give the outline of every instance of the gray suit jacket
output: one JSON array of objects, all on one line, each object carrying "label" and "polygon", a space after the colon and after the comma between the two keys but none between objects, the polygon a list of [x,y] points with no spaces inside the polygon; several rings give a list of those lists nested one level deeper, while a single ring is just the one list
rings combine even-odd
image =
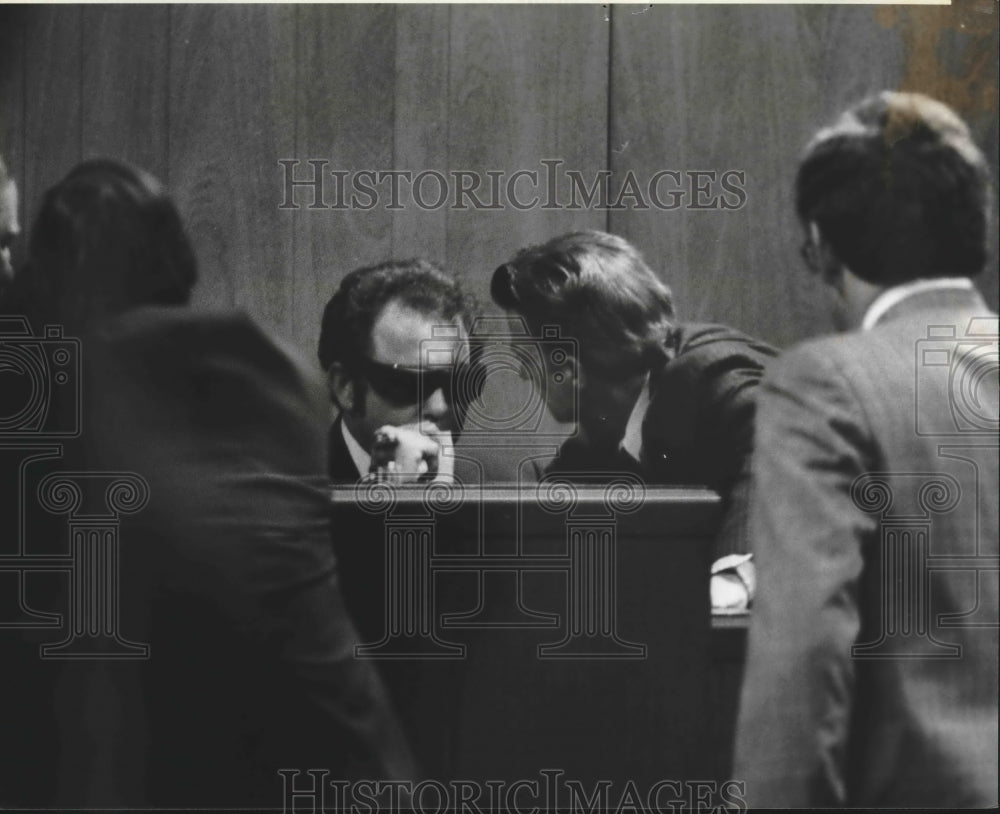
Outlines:
[{"label": "gray suit jacket", "polygon": [[745,781],[750,806],[996,806],[998,775],[998,475],[996,318],[976,293],[951,290],[916,294],[892,307],[872,330],[818,340],[793,349],[771,368],[759,391],[750,523],[751,545],[758,560],[759,588],[753,615],[737,735],[734,779]]}]

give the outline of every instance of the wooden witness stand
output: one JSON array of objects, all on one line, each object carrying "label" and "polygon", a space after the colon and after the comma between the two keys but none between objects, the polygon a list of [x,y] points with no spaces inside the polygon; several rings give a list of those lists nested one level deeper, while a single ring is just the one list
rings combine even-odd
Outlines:
[{"label": "wooden witness stand", "polygon": [[601,780],[647,788],[661,780],[721,780],[727,778],[744,632],[739,619],[727,618],[713,630],[708,597],[710,546],[719,516],[719,498],[712,491],[628,485],[575,488],[555,483],[546,489],[535,486],[484,488],[370,486],[335,490],[333,497],[335,538],[344,595],[363,642],[356,655],[376,662],[427,777],[442,781],[537,780],[543,770],[559,771],[589,787]]}]

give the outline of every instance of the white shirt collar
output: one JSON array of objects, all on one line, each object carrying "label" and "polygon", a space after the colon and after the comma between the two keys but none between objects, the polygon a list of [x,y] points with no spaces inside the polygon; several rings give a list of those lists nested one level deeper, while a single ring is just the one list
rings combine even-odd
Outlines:
[{"label": "white shirt collar", "polygon": [[648,373],[643,386],[629,417],[623,437],[619,444],[619,449],[624,451],[632,457],[637,463],[641,463],[642,447],[642,425],[651,400],[650,391],[650,378]]},{"label": "white shirt collar", "polygon": [[369,473],[371,466],[371,457],[354,437],[349,430],[345,422],[341,420],[341,429],[344,440],[351,457],[360,475],[363,476]]},{"label": "white shirt collar", "polygon": [[971,279],[964,277],[952,278],[921,279],[890,288],[882,293],[871,303],[864,316],[861,326],[861,330],[869,330],[875,326],[888,311],[900,302],[916,294],[928,291],[949,289],[954,290],[972,290],[974,287]]}]

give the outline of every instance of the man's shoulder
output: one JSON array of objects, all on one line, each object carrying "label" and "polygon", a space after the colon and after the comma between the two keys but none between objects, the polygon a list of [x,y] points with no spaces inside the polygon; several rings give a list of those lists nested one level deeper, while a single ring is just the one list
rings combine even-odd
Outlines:
[{"label": "man's shoulder", "polygon": [[786,349],[781,353],[779,361],[775,363],[775,367],[812,363],[819,359],[835,362],[856,357],[860,350],[870,344],[870,336],[858,331],[842,333],[823,335],[802,340]]},{"label": "man's shoulder", "polygon": [[245,312],[236,310],[230,311],[201,309],[183,306],[142,306],[125,311],[102,326],[102,334],[111,338],[157,336],[176,333],[178,337],[189,337],[192,341],[205,336],[231,333],[258,334],[263,332]]},{"label": "man's shoulder", "polygon": [[696,323],[682,323],[677,327],[675,344],[679,356],[685,355],[689,358],[696,356],[708,356],[742,353],[764,360],[777,356],[778,352],[775,348],[763,341],[734,328],[720,324]]},{"label": "man's shoulder", "polygon": [[311,397],[322,393],[318,372],[314,371],[299,351],[275,336],[243,311],[211,311],[182,307],[142,307],[125,313],[103,326],[98,336],[84,339],[86,343],[113,358],[140,364],[169,358],[170,364],[151,368],[161,379],[174,373],[186,376],[195,371],[224,367],[230,374],[259,381],[262,386],[283,386],[308,391]]},{"label": "man's shoulder", "polygon": [[[732,328],[711,324],[687,323],[678,327],[675,339],[675,356],[652,374],[650,380],[650,403],[643,422],[643,447],[671,458],[669,479],[677,482],[729,483],[742,466],[751,449],[755,408],[755,393],[768,365],[778,353],[768,345]],[[681,449],[689,451],[685,457],[680,454]]]},{"label": "man's shoulder", "polygon": [[921,345],[934,330],[927,325],[893,323],[877,326],[870,330],[856,330],[807,339],[782,352],[781,357],[768,367],[769,378],[794,375],[810,378],[827,377],[834,373],[849,380],[859,380],[875,375],[887,375],[904,372],[912,373]]},{"label": "man's shoulder", "polygon": [[213,311],[173,306],[154,306],[131,309],[105,324],[100,330],[99,339],[111,347],[125,349],[169,346],[177,357],[197,358],[208,354],[253,358],[259,360],[281,357],[298,366],[300,362],[297,352],[291,351],[243,311]]},{"label": "man's shoulder", "polygon": [[859,332],[826,335],[805,340],[786,349],[768,366],[764,382],[765,386],[773,386],[779,383],[799,382],[802,387],[820,383],[828,385],[851,379],[856,366],[866,364],[872,350],[870,338]]},{"label": "man's shoulder", "polygon": [[998,327],[997,315],[984,306],[979,308],[969,304],[960,306],[914,309],[881,321],[867,330],[857,329],[804,340],[781,354],[780,362],[774,365],[775,370],[806,369],[817,363],[831,365],[846,371],[872,369],[888,364],[913,363],[922,346],[928,342],[996,341]]},{"label": "man's shoulder", "polygon": [[855,331],[810,339],[787,349],[768,369],[762,381],[759,398],[762,420],[769,420],[778,414],[799,416],[800,421],[838,424],[864,422],[873,433],[876,425],[895,426],[911,419],[919,370],[916,361],[918,349],[911,338],[869,331]]},{"label": "man's shoulder", "polygon": [[683,323],[677,327],[673,343],[675,355],[653,374],[654,391],[669,392],[672,399],[677,399],[681,393],[687,393],[697,399],[702,390],[729,392],[734,389],[743,390],[747,383],[756,383],[778,354],[776,349],[764,342],[728,326],[703,323]]},{"label": "man's shoulder", "polygon": [[96,432],[99,421],[103,432],[115,431],[106,425],[111,417],[133,413],[144,418],[136,424],[134,434],[153,427],[160,433],[174,433],[186,443],[227,454],[238,448],[245,457],[286,464],[289,471],[323,471],[322,431],[328,420],[328,406],[320,377],[297,352],[284,346],[247,315],[239,313],[209,314],[188,312],[186,308],[142,308],[104,325],[99,333],[82,337],[84,409],[92,418],[86,425]]}]

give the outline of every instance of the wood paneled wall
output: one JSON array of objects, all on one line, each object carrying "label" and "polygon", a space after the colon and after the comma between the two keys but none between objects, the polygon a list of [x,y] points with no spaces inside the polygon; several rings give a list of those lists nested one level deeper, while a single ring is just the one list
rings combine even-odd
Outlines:
[{"label": "wood paneled wall", "polygon": [[[311,5],[41,6],[0,9],[0,145],[20,185],[28,223],[44,189],[84,157],[113,156],[147,167],[168,182],[186,218],[201,261],[200,304],[243,307],[312,355],[323,305],[344,273],[359,265],[394,257],[429,255],[462,274],[485,302],[491,269],[520,246],[572,228],[604,227],[634,240],[674,289],[684,318],[724,321],[782,345],[830,329],[823,291],[801,268],[791,191],[795,161],[812,132],[857,98],[880,88],[920,89],[953,105],[969,122],[997,168],[997,8],[994,0],[958,0],[947,7],[779,6],[315,6]],[[420,209],[404,193],[399,208],[309,209],[310,190],[298,188],[299,210],[281,209],[285,158],[299,159],[298,177],[310,174],[309,159],[326,159],[328,170],[492,171],[543,170],[542,160],[553,159],[589,180],[610,169],[613,190],[631,170],[643,184],[659,170],[743,171],[746,203],[736,209],[620,210],[551,208],[482,210]],[[995,259],[980,284],[995,307],[999,293]]]}]

